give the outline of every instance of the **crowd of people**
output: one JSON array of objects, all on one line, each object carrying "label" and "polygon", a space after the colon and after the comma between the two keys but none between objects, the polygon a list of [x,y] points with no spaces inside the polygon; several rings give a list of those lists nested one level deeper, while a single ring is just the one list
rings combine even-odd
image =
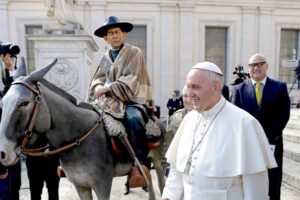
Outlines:
[{"label": "crowd of people", "polygon": [[[290,113],[290,102],[286,83],[275,80],[267,76],[268,62],[265,56],[257,53],[250,57],[248,63],[250,78],[232,88],[232,95],[229,99],[229,88],[224,83],[224,74],[216,64],[209,62],[201,62],[191,67],[186,77],[186,81],[180,98],[179,92],[174,90],[167,104],[170,126],[168,131],[171,135],[170,144],[166,156],[169,167],[167,181],[162,196],[162,200],[191,200],[214,199],[241,200],[245,199],[280,200],[280,192],[282,177],[282,167],[283,147],[282,132],[288,122]],[[132,170],[137,172],[132,176],[128,173],[128,180],[125,184],[126,188],[125,194],[129,194],[129,188],[147,186],[145,174],[143,170],[147,171],[150,167],[147,157],[148,150],[145,125],[156,110],[152,94],[152,88],[143,53],[139,48],[126,43],[127,34],[134,28],[130,22],[121,22],[116,16],[110,16],[105,20],[104,24],[95,31],[95,36],[102,38],[110,47],[101,59],[90,85],[88,102],[95,101],[101,106],[105,102],[104,110],[116,118],[123,120],[130,144],[138,160],[132,158]],[[56,173],[56,169],[59,164],[58,158],[32,158],[28,157],[26,162],[30,184],[31,200],[39,200],[44,181],[48,184],[49,199],[58,200],[59,178]],[[10,167],[1,166],[0,182],[1,186],[0,200],[19,200],[18,193],[20,186],[20,161],[17,165]],[[1,55],[2,76],[5,87],[9,87],[13,79],[12,73],[15,69],[13,56],[8,53]],[[43,172],[38,172],[41,164],[46,164],[48,168],[43,168]],[[46,145],[48,141],[44,138],[38,145]]]}]

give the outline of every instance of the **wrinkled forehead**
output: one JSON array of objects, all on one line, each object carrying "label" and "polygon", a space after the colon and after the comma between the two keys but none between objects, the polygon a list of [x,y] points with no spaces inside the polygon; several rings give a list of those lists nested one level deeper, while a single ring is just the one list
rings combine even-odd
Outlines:
[{"label": "wrinkled forehead", "polygon": [[250,64],[255,63],[263,62],[267,62],[267,60],[265,56],[261,54],[256,54],[252,56],[251,56],[248,63]]}]

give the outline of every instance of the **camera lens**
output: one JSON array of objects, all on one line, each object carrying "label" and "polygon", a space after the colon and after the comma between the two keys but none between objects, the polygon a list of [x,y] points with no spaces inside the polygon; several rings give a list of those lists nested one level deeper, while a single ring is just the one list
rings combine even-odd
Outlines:
[{"label": "camera lens", "polygon": [[12,56],[14,56],[20,53],[20,49],[19,46],[15,45],[11,45],[9,48],[9,52],[8,53]]}]

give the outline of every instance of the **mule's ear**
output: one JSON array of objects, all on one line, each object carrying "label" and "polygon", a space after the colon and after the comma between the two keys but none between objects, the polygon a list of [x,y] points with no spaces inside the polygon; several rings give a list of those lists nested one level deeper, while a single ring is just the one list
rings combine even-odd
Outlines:
[{"label": "mule's ear", "polygon": [[26,76],[27,74],[27,69],[25,61],[25,58],[23,57],[21,57],[21,62],[18,66],[16,70],[16,72],[13,78],[14,78],[15,81],[18,77],[22,76]]},{"label": "mule's ear", "polygon": [[32,82],[32,83],[40,81],[48,72],[56,63],[57,61],[57,57],[56,59],[46,66],[40,69],[33,72],[27,77],[26,81]]}]

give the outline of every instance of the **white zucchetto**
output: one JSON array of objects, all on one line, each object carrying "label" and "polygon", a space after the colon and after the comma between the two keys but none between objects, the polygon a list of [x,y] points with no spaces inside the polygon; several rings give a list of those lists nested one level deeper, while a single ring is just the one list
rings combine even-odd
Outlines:
[{"label": "white zucchetto", "polygon": [[223,76],[223,74],[219,67],[215,64],[210,62],[203,62],[199,63],[193,66],[192,69],[201,69],[217,73],[218,74]]}]

